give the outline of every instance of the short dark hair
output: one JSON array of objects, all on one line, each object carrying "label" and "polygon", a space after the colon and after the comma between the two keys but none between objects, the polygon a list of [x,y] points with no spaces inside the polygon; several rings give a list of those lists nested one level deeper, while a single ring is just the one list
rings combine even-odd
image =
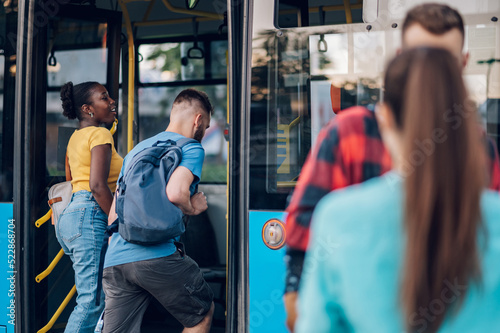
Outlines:
[{"label": "short dark hair", "polygon": [[415,7],[408,12],[404,21],[402,28],[403,35],[408,27],[416,23],[422,26],[426,30],[433,34],[440,35],[445,33],[455,28],[458,29],[463,37],[465,36],[463,19],[458,11],[444,4],[431,3],[427,3]]},{"label": "short dark hair", "polygon": [[192,88],[188,88],[180,92],[174,100],[173,105],[179,104],[183,102],[187,102],[191,103],[196,100],[201,106],[208,114],[213,115],[213,107],[210,101],[208,96],[205,92],[197,90]]}]

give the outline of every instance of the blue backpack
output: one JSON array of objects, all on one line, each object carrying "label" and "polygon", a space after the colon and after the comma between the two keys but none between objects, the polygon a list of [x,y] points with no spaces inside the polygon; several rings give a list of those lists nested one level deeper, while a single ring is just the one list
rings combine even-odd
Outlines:
[{"label": "blue backpack", "polygon": [[118,191],[116,199],[115,208],[118,218],[107,228],[101,250],[97,289],[96,290],[96,306],[100,304],[100,295],[102,284],[103,266],[109,238],[113,233],[118,232],[128,242],[144,245],[151,245],[165,242],[182,234],[185,230],[182,211],[168,200],[166,193],[166,185],[173,172],[182,161],[182,148],[189,143],[200,143],[194,139],[184,138],[176,142],[172,140],[158,141],[151,147],[145,148],[134,156],[118,181]]},{"label": "blue backpack", "polygon": [[176,142],[172,140],[158,141],[151,147],[146,148],[135,155],[128,164],[122,175],[118,180],[118,190],[116,200],[116,212],[119,218],[113,224],[117,223],[118,232],[128,242],[144,245],[151,245],[161,243],[181,235],[185,230],[183,219],[184,215],[180,209],[170,202],[166,194],[166,185],[173,172],[182,161],[182,147],[190,143],[199,143],[195,139],[183,138]]}]

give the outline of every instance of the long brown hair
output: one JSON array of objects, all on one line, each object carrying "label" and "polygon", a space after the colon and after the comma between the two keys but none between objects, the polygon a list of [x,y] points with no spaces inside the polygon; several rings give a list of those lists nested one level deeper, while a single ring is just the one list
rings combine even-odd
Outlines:
[{"label": "long brown hair", "polygon": [[426,332],[436,332],[450,310],[458,309],[466,291],[457,292],[454,302],[449,301],[453,285],[468,285],[473,281],[479,281],[481,274],[478,254],[477,235],[481,224],[480,207],[480,194],[486,183],[485,150],[481,143],[476,111],[468,100],[466,91],[457,60],[447,51],[439,49],[420,48],[403,52],[390,63],[386,72],[384,102],[388,104],[395,116],[396,123],[403,134],[403,175],[405,187],[405,225],[407,241],[401,290],[401,294],[407,326],[410,332],[416,331],[415,323],[421,309],[426,309],[431,314],[424,318]]}]

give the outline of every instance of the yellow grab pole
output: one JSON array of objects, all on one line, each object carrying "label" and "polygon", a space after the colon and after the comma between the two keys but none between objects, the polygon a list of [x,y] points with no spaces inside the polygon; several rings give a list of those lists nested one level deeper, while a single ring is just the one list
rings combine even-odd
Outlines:
[{"label": "yellow grab pole", "polygon": [[36,276],[36,282],[39,283],[47,276],[49,275],[60,260],[63,257],[64,253],[63,249],[61,249],[54,259],[52,261],[48,267],[43,272]]},{"label": "yellow grab pole", "polygon": [[344,0],[344,7],[346,19],[346,23],[348,24],[351,24],[352,22],[352,16],[350,0]]},{"label": "yellow grab pole", "polygon": [[135,51],[132,26],[129,14],[126,5],[123,0],[120,0],[120,5],[126,26],[128,42],[128,107],[127,142],[127,153],[133,148],[133,133],[134,111],[134,100],[135,70]]},{"label": "yellow grab pole", "polygon": [[52,210],[50,208],[49,210],[44,216],[40,218],[35,222],[35,226],[38,228],[50,219],[51,217]]},{"label": "yellow grab pole", "polygon": [[68,294],[61,304],[48,323],[44,327],[37,331],[37,333],[45,333],[49,331],[52,327],[56,321],[76,292],[76,285],[75,285]]}]

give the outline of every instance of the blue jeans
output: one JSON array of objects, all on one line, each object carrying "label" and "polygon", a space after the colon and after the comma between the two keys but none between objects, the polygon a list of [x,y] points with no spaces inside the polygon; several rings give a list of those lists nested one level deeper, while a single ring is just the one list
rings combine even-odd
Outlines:
[{"label": "blue jeans", "polygon": [[65,331],[71,333],[80,333],[93,332],[100,315],[104,308],[104,293],[100,293],[100,306],[95,306],[100,254],[101,248],[107,223],[107,216],[102,210],[90,192],[82,190],[73,194],[71,201],[61,216],[56,226],[56,236],[64,251],[72,260],[75,273],[75,281],[77,292],[77,304],[70,316]]}]

